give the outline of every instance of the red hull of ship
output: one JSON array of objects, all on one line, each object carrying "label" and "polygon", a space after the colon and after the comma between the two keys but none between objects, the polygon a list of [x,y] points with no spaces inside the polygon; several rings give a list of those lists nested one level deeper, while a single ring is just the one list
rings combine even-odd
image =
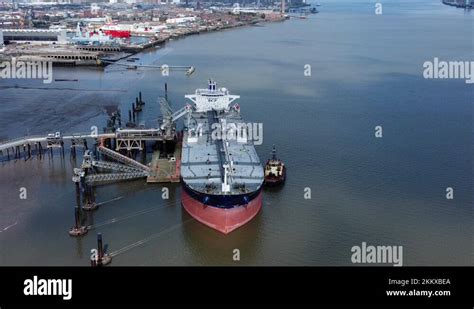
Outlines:
[{"label": "red hull of ship", "polygon": [[264,183],[265,185],[270,187],[273,186],[277,186],[284,183],[285,179],[281,177],[267,177],[266,179],[265,177]]},{"label": "red hull of ship", "polygon": [[130,31],[124,30],[103,30],[104,34],[108,35],[114,38],[129,38],[131,35]]},{"label": "red hull of ship", "polygon": [[245,224],[257,215],[262,206],[262,192],[246,205],[225,209],[206,205],[192,198],[182,189],[182,202],[183,206],[190,215],[200,222],[208,226],[225,234],[227,234]]}]

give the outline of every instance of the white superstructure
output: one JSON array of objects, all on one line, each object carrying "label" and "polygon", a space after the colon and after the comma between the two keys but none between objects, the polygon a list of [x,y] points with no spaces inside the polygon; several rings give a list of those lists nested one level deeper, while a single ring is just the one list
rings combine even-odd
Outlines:
[{"label": "white superstructure", "polygon": [[196,89],[195,94],[189,95],[185,95],[185,98],[189,99],[195,103],[195,112],[206,112],[214,110],[217,111],[228,111],[232,102],[241,97],[237,95],[230,95],[226,88],[220,88],[216,89],[216,83],[213,81],[209,81],[209,85],[208,89]]}]

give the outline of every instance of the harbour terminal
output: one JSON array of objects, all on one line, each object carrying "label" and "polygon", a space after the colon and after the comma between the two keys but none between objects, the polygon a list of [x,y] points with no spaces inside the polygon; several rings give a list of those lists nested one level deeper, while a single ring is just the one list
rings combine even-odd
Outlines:
[{"label": "harbour terminal", "polygon": [[388,303],[422,305],[472,303],[469,289],[473,263],[472,237],[473,233],[472,88],[474,77],[472,55],[472,0],[463,0],[85,0],[0,0],[0,276],[2,280],[1,309],[20,303],[29,307],[46,304],[51,307],[145,303],[249,303],[252,295],[260,303],[331,303],[381,305]]},{"label": "harbour terminal", "polygon": [[137,3],[133,2],[118,3],[114,1],[107,3],[96,3],[86,4],[63,1],[59,2],[34,2],[28,3],[0,4],[0,60],[7,60],[13,57],[23,60],[42,60],[52,61],[54,65],[101,66],[126,58],[138,52],[151,48],[160,48],[166,41],[176,39],[183,36],[221,30],[248,25],[257,25],[261,23],[282,21],[289,17],[281,12],[282,8],[287,13],[284,3],[279,6],[272,3],[267,6],[242,7],[237,3],[233,5],[193,2],[182,3],[178,2]]}]

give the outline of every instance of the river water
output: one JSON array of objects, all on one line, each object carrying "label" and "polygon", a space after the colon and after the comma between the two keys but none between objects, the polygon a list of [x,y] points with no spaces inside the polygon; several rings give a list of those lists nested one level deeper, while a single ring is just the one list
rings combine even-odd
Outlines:
[{"label": "river water", "polygon": [[[29,134],[56,132],[87,132],[93,124],[103,128],[107,117],[106,111],[119,107],[124,115],[140,90],[146,103],[143,118],[148,126],[155,126],[159,112],[158,96],[163,95],[164,82],[168,82],[170,102],[176,110],[185,104],[184,95],[205,86],[209,77],[241,97],[240,104],[245,121],[264,123],[263,145],[255,147],[262,161],[266,160],[274,143],[288,167],[288,180],[282,188],[264,191],[264,208],[254,220],[226,237],[193,220],[180,206],[179,185],[169,185],[170,199],[162,200],[161,186],[137,180],[97,188],[97,201],[115,200],[88,214],[87,222],[95,227],[83,238],[71,238],[67,232],[73,224],[74,186],[71,180],[73,163],[67,154],[63,161],[57,152],[52,159],[4,162],[0,168],[0,265],[89,265],[89,253],[96,243],[96,233],[101,231],[109,253],[114,253],[113,265],[351,265],[351,247],[362,244],[403,246],[403,265],[473,265],[473,251],[472,86],[459,79],[433,80],[423,78],[423,63],[437,57],[443,60],[473,60],[473,13],[445,6],[437,1],[424,0],[383,2],[383,15],[375,15],[375,1],[321,1],[320,13],[307,18],[193,36],[168,42],[166,46],[137,55],[141,64],[195,65],[196,71],[191,77],[173,70],[167,78],[154,69],[129,70],[111,65],[104,70],[93,68],[54,68],[54,78],[79,80],[44,84],[40,81],[0,80],[0,134],[3,140]],[[374,137],[375,126],[383,126],[383,138]],[[446,199],[446,187],[454,188],[454,200]],[[240,261],[233,261],[233,249],[240,249]],[[21,188],[27,188],[27,199],[19,199]],[[305,65],[311,65],[311,76],[305,76]],[[311,191],[311,199],[304,198],[308,187]]]}]

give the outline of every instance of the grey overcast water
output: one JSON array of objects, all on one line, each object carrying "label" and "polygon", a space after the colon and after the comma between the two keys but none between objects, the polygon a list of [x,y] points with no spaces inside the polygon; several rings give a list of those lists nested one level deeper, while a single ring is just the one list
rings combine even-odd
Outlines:
[{"label": "grey overcast water", "polygon": [[[71,180],[73,166],[68,154],[63,161],[57,152],[53,159],[2,162],[0,168],[0,265],[89,265],[89,251],[96,246],[96,233],[101,232],[110,252],[117,253],[111,265],[351,265],[351,247],[362,244],[403,246],[403,265],[473,265],[473,86],[460,79],[423,79],[423,63],[437,57],[441,60],[473,60],[473,12],[446,6],[435,0],[383,1],[383,15],[375,15],[375,1],[321,1],[320,13],[307,18],[192,36],[168,42],[164,47],[139,54],[141,64],[195,65],[196,71],[190,78],[173,70],[168,78],[151,69],[128,70],[112,65],[103,70],[94,68],[54,68],[54,78],[79,80],[44,84],[40,81],[0,80],[0,138],[8,139],[30,134],[89,131],[92,125],[105,126],[108,110],[119,107],[124,115],[140,90],[146,102],[144,116],[147,126],[155,126],[160,115],[158,100],[167,81],[173,109],[178,109],[185,104],[184,95],[206,85],[208,78],[214,78],[218,84],[241,96],[240,104],[245,121],[264,123],[264,144],[256,147],[262,161],[266,160],[274,143],[288,167],[288,180],[282,188],[264,191],[263,210],[254,220],[229,235],[225,236],[195,221],[180,206],[179,185],[170,185],[170,200],[161,199],[161,186],[139,180],[99,187],[96,196],[98,202],[121,197],[88,214],[87,223],[96,226],[84,238],[71,238],[67,232],[73,224],[74,186]],[[374,138],[374,127],[383,126],[383,138]],[[454,200],[446,199],[446,187],[454,188]],[[232,260],[234,248],[240,249],[240,263]],[[21,200],[18,195],[22,187],[27,188],[27,200]],[[305,64],[311,64],[311,76],[304,76]],[[305,188],[311,188],[311,199],[304,199]]]}]

